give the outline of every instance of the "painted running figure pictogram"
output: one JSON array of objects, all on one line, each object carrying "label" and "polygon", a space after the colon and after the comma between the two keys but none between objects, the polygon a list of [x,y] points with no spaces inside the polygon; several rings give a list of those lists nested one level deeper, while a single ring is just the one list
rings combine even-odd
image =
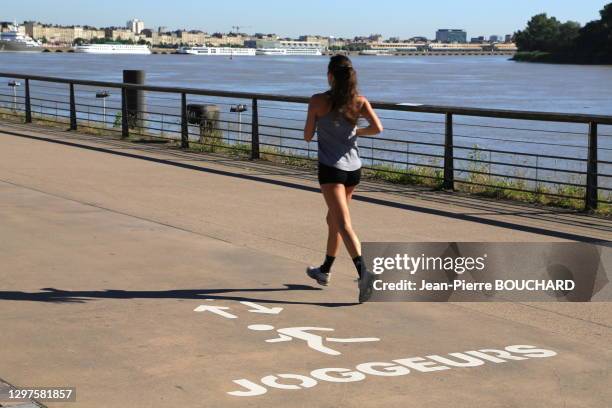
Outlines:
[{"label": "painted running figure pictogram", "polygon": [[331,328],[313,327],[294,327],[275,329],[274,326],[263,324],[257,324],[253,325],[249,325],[248,328],[255,331],[267,331],[276,330],[278,337],[265,340],[269,343],[273,343],[291,341],[296,339],[305,341],[310,348],[325,354],[332,355],[341,355],[341,352],[335,350],[324,345],[324,341],[342,343],[374,342],[381,340],[378,338],[337,338],[320,336],[310,332],[315,331],[321,331],[330,332],[335,330]]}]

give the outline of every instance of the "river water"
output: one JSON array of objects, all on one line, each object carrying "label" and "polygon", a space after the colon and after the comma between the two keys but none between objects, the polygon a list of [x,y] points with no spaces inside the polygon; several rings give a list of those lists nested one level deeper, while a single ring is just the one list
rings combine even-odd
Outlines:
[{"label": "river water", "polygon": [[[612,66],[590,66],[517,63],[508,60],[507,56],[372,57],[368,56],[357,56],[352,58],[359,74],[360,88],[365,95],[374,100],[429,104],[600,114],[612,115]],[[72,54],[68,53],[0,53],[0,71],[114,81],[120,81],[122,69],[144,69],[147,74],[147,82],[151,84],[296,95],[308,95],[326,89],[326,57],[237,57],[233,58],[168,55],[134,56]]]},{"label": "river water", "polygon": [[[503,56],[376,57],[358,56],[352,59],[358,72],[361,91],[371,100],[405,103],[612,115],[612,66],[588,66],[516,63]],[[132,56],[109,56],[63,53],[0,53],[0,71],[121,82],[123,68],[146,70],[147,84],[306,96],[326,89],[326,57],[209,57],[170,55]],[[586,125],[465,118],[456,118],[456,145],[539,155],[544,157],[483,152],[480,158],[496,162],[519,163],[539,167],[583,171],[586,164],[548,157],[586,158]],[[394,112],[380,112],[386,128],[384,137],[405,143],[365,141],[362,148],[373,164],[377,159],[420,164],[439,160],[426,155],[437,156],[441,153],[439,148],[418,143],[440,143],[443,139],[443,118],[436,115],[419,115],[403,116]],[[279,104],[262,105],[263,123],[269,115],[269,123],[297,129],[302,126],[303,106],[277,110]],[[612,135],[610,127],[600,126],[599,160],[612,162]],[[151,110],[176,111],[178,104],[176,99],[151,96],[147,101]],[[584,176],[539,170],[538,178],[582,183]],[[300,136],[298,131],[272,129],[263,135]],[[506,174],[510,166],[493,165],[488,171]],[[600,171],[612,175],[612,166],[602,162]],[[525,168],[520,174],[529,178],[534,176],[535,169]],[[600,185],[611,185],[612,178],[600,177]],[[81,92],[93,101],[91,90]],[[117,100],[118,94],[109,99],[109,104]],[[474,153],[466,150],[462,154],[466,157]],[[394,154],[384,149],[398,150]]]}]

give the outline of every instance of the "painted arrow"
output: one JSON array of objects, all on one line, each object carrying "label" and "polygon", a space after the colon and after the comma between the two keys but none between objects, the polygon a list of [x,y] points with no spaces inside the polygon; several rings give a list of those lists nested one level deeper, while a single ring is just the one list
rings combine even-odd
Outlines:
[{"label": "painted arrow", "polygon": [[269,314],[278,314],[284,309],[281,307],[277,307],[269,308],[255,303],[244,301],[239,302],[246,306],[253,308],[247,311],[254,313]]},{"label": "painted arrow", "polygon": [[230,307],[201,305],[194,309],[195,312],[211,312],[220,316],[225,317],[223,318],[234,319],[238,317],[234,315],[224,311],[230,309]]}]

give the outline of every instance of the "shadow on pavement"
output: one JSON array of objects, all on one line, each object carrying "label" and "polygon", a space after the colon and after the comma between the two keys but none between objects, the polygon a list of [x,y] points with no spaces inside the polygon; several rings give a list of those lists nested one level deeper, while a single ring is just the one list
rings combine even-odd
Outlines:
[{"label": "shadow on pavement", "polygon": [[226,293],[257,292],[318,291],[322,290],[308,285],[292,284],[284,284],[284,288],[238,288],[230,289],[226,288],[214,289],[184,289],[153,291],[136,291],[114,290],[110,289],[97,291],[68,291],[52,288],[42,288],[40,292],[0,291],[0,300],[31,301],[57,303],[84,303],[91,300],[100,299],[198,299],[202,300],[209,299],[258,302],[259,303],[309,305],[328,307],[341,307],[358,305],[360,303],[342,302],[312,302],[255,298],[246,296],[220,295]]}]

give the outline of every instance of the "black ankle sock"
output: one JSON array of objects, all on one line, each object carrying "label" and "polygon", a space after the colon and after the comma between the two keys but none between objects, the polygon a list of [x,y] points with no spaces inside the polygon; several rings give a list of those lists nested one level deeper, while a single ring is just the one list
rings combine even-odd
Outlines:
[{"label": "black ankle sock", "polygon": [[333,256],[326,255],[325,261],[324,262],[320,267],[321,272],[328,274],[335,259],[335,257]]},{"label": "black ankle sock", "polygon": [[356,268],[356,269],[360,279],[362,275],[362,270],[366,269],[365,268],[365,263],[361,255],[354,258],[353,257],[353,262]]}]

